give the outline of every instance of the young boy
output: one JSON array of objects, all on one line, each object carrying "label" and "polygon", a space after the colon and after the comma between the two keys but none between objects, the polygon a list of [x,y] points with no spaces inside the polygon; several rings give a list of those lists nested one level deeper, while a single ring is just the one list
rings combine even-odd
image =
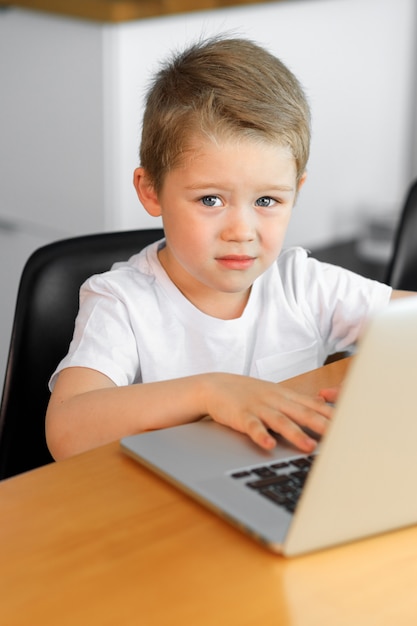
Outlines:
[{"label": "young boy", "polygon": [[140,154],[141,166],[134,172],[134,184],[141,203],[152,216],[162,216],[165,238],[103,275],[93,277],[82,287],[79,313],[69,353],[59,365],[51,381],[52,394],[46,418],[47,441],[56,460],[137,432],[190,422],[206,416],[249,435],[258,444],[268,450],[276,444],[268,429],[279,432],[302,451],[311,452],[316,443],[301,427],[323,434],[332,412],[322,397],[310,398],[277,387],[276,382],[322,365],[327,355],[355,343],[367,316],[389,303],[391,288],[335,267],[319,263],[298,248],[281,252],[293,205],[306,177],[310,135],[309,107],[298,81],[278,59],[248,40],[215,38],[198,44],[169,61],[157,75],[147,97]]}]

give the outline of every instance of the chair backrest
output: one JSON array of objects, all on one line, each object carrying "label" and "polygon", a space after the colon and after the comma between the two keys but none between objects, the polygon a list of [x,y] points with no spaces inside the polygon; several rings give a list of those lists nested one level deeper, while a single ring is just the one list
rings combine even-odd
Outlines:
[{"label": "chair backrest", "polygon": [[0,411],[0,480],[46,464],[53,461],[47,447],[45,437],[45,414],[49,398],[48,381],[57,364],[66,353],[71,339],[78,308],[80,286],[89,276],[108,270],[114,262],[126,260],[147,245],[163,237],[163,229],[156,229],[118,232],[88,235],[61,240],[39,248],[29,258],[23,270],[18,292],[9,353]]},{"label": "chair backrest", "polygon": [[407,196],[406,201],[401,214],[394,241],[393,253],[388,266],[385,282],[396,289],[402,289],[406,290],[417,291],[417,180],[411,186]]}]

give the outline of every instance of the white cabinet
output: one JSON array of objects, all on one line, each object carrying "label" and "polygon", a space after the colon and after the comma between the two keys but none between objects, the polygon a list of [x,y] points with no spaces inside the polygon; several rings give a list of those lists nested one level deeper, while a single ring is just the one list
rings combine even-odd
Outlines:
[{"label": "white cabinet", "polygon": [[0,286],[2,295],[0,329],[0,390],[3,382],[18,283],[24,263],[33,250],[55,239],[89,231],[101,230],[106,227],[103,210],[103,170],[102,64],[101,27],[55,19],[25,11],[9,10],[0,12]]},{"label": "white cabinet", "polygon": [[0,13],[0,75],[1,79],[0,130],[1,144],[0,151],[2,166],[0,192],[0,216],[24,224],[27,229],[33,223],[54,235],[80,232],[103,227],[103,175],[102,32],[99,26],[45,16],[40,14],[10,9]]}]

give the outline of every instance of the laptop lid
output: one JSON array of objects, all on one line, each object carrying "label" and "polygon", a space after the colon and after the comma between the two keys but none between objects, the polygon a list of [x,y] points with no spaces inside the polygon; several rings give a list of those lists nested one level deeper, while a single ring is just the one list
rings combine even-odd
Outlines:
[{"label": "laptop lid", "polygon": [[272,452],[261,450],[246,436],[208,420],[127,437],[121,441],[122,450],[273,550],[289,556],[312,551],[412,524],[417,523],[417,499],[410,497],[413,492],[417,465],[415,446],[417,439],[417,397],[414,389],[417,378],[417,296],[394,302],[370,322],[349,371],[328,432],[319,447],[319,451],[294,515],[230,477],[238,468],[251,468],[304,456],[282,441]]}]

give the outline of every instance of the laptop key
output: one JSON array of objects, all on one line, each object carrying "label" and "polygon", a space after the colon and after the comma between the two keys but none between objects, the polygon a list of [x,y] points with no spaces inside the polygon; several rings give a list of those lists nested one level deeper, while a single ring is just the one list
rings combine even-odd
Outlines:
[{"label": "laptop key", "polygon": [[310,469],[313,459],[312,460],[310,456],[305,458],[300,458],[292,460],[291,459],[291,464],[296,467],[300,469]]},{"label": "laptop key", "polygon": [[278,469],[282,469],[288,467],[289,467],[290,463],[288,462],[283,461],[283,462],[272,463],[270,467],[273,469],[277,470]]},{"label": "laptop key", "polygon": [[279,505],[284,506],[287,504],[287,499],[283,494],[277,493],[271,490],[265,490],[261,492],[259,492],[263,495],[274,502],[275,503]]},{"label": "laptop key", "polygon": [[295,509],[299,496],[299,492],[296,493],[292,492],[287,492],[283,493],[272,488],[268,488],[259,491],[260,495],[264,496],[276,504],[281,506],[285,508],[288,512],[293,513]]},{"label": "laptop key", "polygon": [[243,471],[238,471],[231,474],[231,477],[236,479],[241,478],[247,477],[251,475],[251,472],[246,470],[241,470]]},{"label": "laptop key", "polygon": [[253,489],[257,489],[259,490],[266,487],[281,483],[284,483],[288,481],[288,475],[284,474],[276,474],[274,476],[244,483],[249,487]]},{"label": "laptop key", "polygon": [[252,473],[258,475],[259,477],[266,478],[276,476],[276,473],[266,466],[262,467],[260,467],[252,469]]}]

